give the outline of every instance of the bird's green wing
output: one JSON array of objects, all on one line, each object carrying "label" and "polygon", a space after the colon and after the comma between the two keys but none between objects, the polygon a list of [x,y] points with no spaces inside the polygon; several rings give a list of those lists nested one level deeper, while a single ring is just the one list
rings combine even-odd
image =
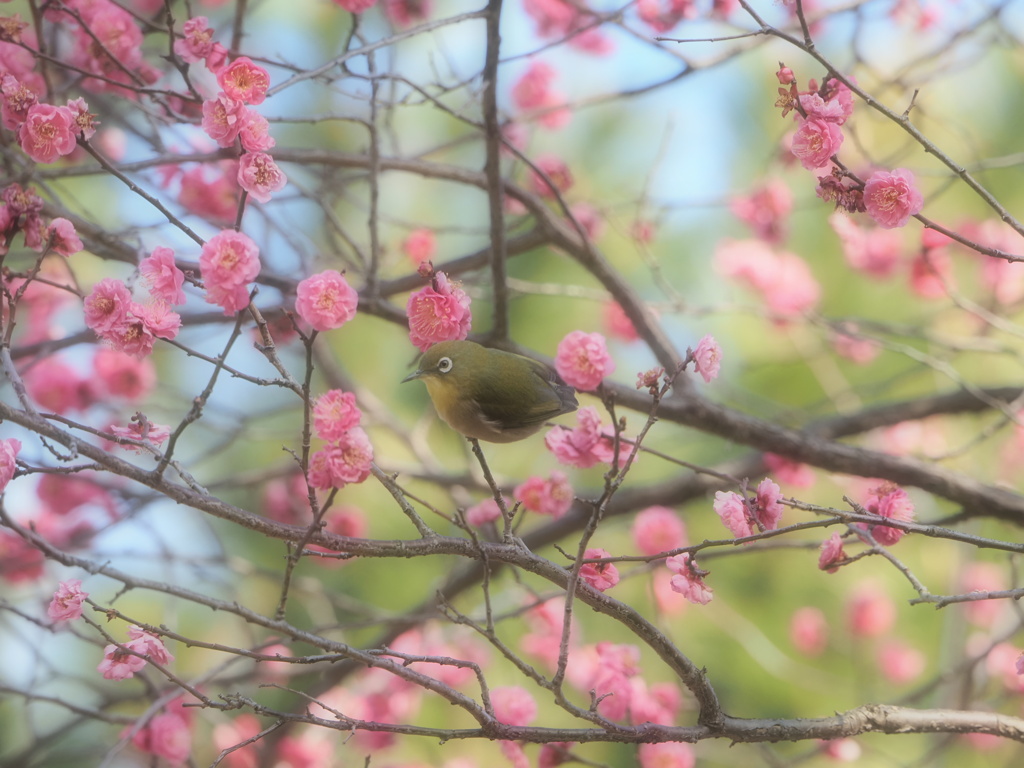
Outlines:
[{"label": "bird's green wing", "polygon": [[499,359],[494,360],[502,375],[478,382],[472,394],[484,418],[505,430],[536,425],[561,414],[573,411],[577,406],[573,388],[564,383],[557,373],[544,364],[529,358],[517,356],[528,364],[524,366],[502,366]]}]

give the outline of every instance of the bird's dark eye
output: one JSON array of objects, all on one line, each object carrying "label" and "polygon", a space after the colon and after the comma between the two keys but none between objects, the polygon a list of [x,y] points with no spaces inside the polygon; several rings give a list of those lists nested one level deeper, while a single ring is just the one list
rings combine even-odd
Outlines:
[{"label": "bird's dark eye", "polygon": [[437,365],[437,369],[441,374],[447,373],[451,371],[453,367],[453,363],[450,357],[442,357],[439,361]]}]

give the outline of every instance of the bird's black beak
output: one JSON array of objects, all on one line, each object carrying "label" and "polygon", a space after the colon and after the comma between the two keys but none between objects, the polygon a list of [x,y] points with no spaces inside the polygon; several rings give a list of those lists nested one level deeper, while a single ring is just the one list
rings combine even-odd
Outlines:
[{"label": "bird's black beak", "polygon": [[421,377],[424,371],[420,370],[416,370],[403,379],[401,383],[405,383],[410,381]]}]

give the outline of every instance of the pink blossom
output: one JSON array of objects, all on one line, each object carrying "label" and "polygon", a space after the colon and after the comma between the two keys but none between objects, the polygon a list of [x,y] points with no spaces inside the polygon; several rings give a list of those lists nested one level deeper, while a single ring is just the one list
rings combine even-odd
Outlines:
[{"label": "pink blossom", "polygon": [[847,624],[852,635],[859,637],[878,637],[890,631],[895,622],[897,613],[895,604],[885,591],[874,582],[864,582],[856,588],[847,601]]},{"label": "pink blossom", "polygon": [[243,747],[238,746],[248,741],[257,735],[263,729],[259,718],[251,714],[242,714],[227,722],[222,722],[215,725],[212,731],[213,746],[218,752],[237,747],[225,757],[223,763],[226,768],[257,768],[259,762],[258,743],[250,743]]},{"label": "pink blossom", "polygon": [[[620,576],[617,569],[612,562],[603,563],[586,563],[579,569],[580,578],[599,591],[603,592],[618,584]],[[584,559],[595,559],[611,557],[610,553],[600,548],[590,548],[584,552]]]},{"label": "pink blossom", "polygon": [[334,0],[335,3],[343,9],[351,13],[356,14],[362,13],[375,5],[378,0]]},{"label": "pink blossom", "polygon": [[13,531],[5,528],[0,528],[0,578],[11,584],[15,584],[37,579],[44,574],[45,559],[42,552]]},{"label": "pink blossom", "polygon": [[211,221],[229,222],[234,219],[238,200],[237,162],[232,161],[216,166],[217,175],[213,179],[208,178],[208,165],[201,165],[188,170],[181,176],[178,202],[188,211]]},{"label": "pink blossom", "polygon": [[394,25],[401,28],[409,26],[413,23],[426,20],[433,10],[433,0],[384,0],[384,12]]},{"label": "pink blossom", "polygon": [[713,504],[713,509],[720,517],[723,523],[733,534],[737,539],[753,535],[755,531],[753,525],[753,521],[746,502],[742,496],[734,492],[717,491]]},{"label": "pink blossom", "polygon": [[303,279],[298,285],[296,291],[296,311],[301,318],[317,331],[325,331],[339,328],[352,319],[356,314],[358,302],[358,294],[341,273],[335,270],[326,270]]},{"label": "pink blossom", "polygon": [[0,492],[2,492],[13,478],[17,469],[16,458],[21,449],[22,445],[20,441],[14,438],[0,439]]},{"label": "pink blossom", "polygon": [[140,273],[149,285],[151,294],[169,305],[180,305],[186,301],[186,297],[182,289],[185,277],[183,271],[176,266],[173,249],[161,246],[157,246],[152,252],[150,256],[143,259],[139,265]]},{"label": "pink blossom", "polygon": [[691,745],[684,742],[662,742],[658,743],[647,743],[639,745],[637,753],[640,768],[693,768],[696,763],[696,758]]},{"label": "pink blossom", "polygon": [[310,460],[310,483],[318,489],[341,488],[350,483],[361,483],[370,475],[373,458],[373,449],[368,437],[362,428],[354,427],[343,434],[339,440],[328,443],[325,447],[314,453]]},{"label": "pink blossom", "polygon": [[791,151],[805,169],[812,170],[826,166],[829,162],[831,157],[839,151],[844,138],[841,128],[836,123],[818,119],[811,118],[802,121],[792,140]]},{"label": "pink blossom", "polygon": [[359,425],[361,418],[361,413],[356,404],[354,394],[350,392],[344,392],[338,389],[332,389],[323,394],[315,401],[313,409],[313,424],[317,437],[326,441],[337,441],[350,429]]},{"label": "pink blossom", "polygon": [[491,689],[491,701],[496,719],[500,722],[515,726],[526,726],[535,720],[537,713],[537,705],[531,694],[524,688],[520,686],[504,686]]},{"label": "pink blossom", "polygon": [[174,41],[173,51],[187,63],[197,63],[207,57],[212,51],[214,30],[208,27],[208,19],[204,16],[198,16],[189,19],[184,23],[182,29],[184,37]]},{"label": "pink blossom", "polygon": [[587,2],[571,3],[566,0],[524,0],[524,9],[535,22],[537,35],[542,38],[567,38],[572,46],[595,55],[606,55],[613,50],[612,42],[593,25],[597,18],[593,12],[588,9]]},{"label": "pink blossom", "polygon": [[269,121],[263,116],[250,108],[244,108],[241,115],[238,134],[242,147],[249,153],[265,152],[275,146],[276,141],[270,134]]},{"label": "pink blossom", "polygon": [[413,263],[418,265],[433,260],[437,246],[434,231],[428,228],[418,228],[411,231],[402,243],[402,250]]},{"label": "pink blossom", "polygon": [[635,645],[601,642],[596,645],[597,663],[588,685],[600,700],[598,704],[598,713],[610,720],[622,720],[628,715],[632,697],[632,686],[631,681],[639,672],[639,650]]},{"label": "pink blossom", "polygon": [[620,304],[614,301],[604,303],[603,311],[604,325],[609,335],[628,342],[640,339],[638,332]]},{"label": "pink blossom", "polygon": [[[614,459],[614,432],[607,428],[603,428],[595,407],[587,406],[577,410],[577,427],[572,430],[559,426],[552,429],[545,435],[545,444],[561,463],[580,468],[587,468],[599,463],[611,463]],[[620,462],[628,452],[628,447],[624,443],[620,448]]]},{"label": "pink blossom", "polygon": [[44,357],[33,364],[23,377],[30,398],[43,408],[61,414],[76,410],[82,410],[95,402],[95,393],[89,381],[81,377],[76,369],[67,364],[59,357]]},{"label": "pink blossom", "polygon": [[157,636],[135,625],[128,626],[129,639],[125,646],[138,653],[148,657],[153,662],[162,665],[167,665],[174,661],[174,657],[165,647],[162,640]]},{"label": "pink blossom", "polygon": [[538,754],[537,763],[538,768],[555,768],[565,763],[569,762],[569,751],[572,745],[572,742],[548,742],[542,746]]},{"label": "pink blossom", "polygon": [[842,104],[836,100],[825,101],[818,93],[801,94],[798,100],[809,118],[830,122],[840,125],[844,123],[846,118]]},{"label": "pink blossom", "polygon": [[557,519],[566,513],[571,507],[574,496],[573,489],[565,474],[559,471],[555,471],[546,479],[536,476],[529,478],[514,489],[513,495],[516,500],[522,503],[523,507],[528,510],[553,517]]},{"label": "pink blossom", "polygon": [[237,58],[230,64],[217,72],[217,79],[218,83],[228,97],[237,101],[247,104],[258,105],[264,101],[270,84],[270,78],[267,70],[251,61],[248,57],[241,56]]},{"label": "pink blossom", "polygon": [[[154,446],[161,446],[170,436],[171,429],[168,425],[156,424],[151,422],[144,418],[140,419],[133,418],[126,427],[111,424],[106,430],[115,437],[135,441],[144,442]],[[123,445],[130,450],[140,451],[139,447],[129,444]]]},{"label": "pink blossom", "polygon": [[903,250],[902,237],[900,233],[882,229],[863,229],[846,215],[836,212],[829,217],[829,223],[840,238],[845,259],[852,268],[874,277],[883,278],[890,277],[899,267]]},{"label": "pink blossom", "polygon": [[69,155],[77,146],[75,135],[77,130],[74,114],[66,107],[58,107],[50,104],[36,103],[28,109],[25,120],[18,129],[18,138],[21,148],[35,161],[41,163],[52,163],[59,157]]},{"label": "pink blossom", "polygon": [[636,516],[632,528],[632,537],[635,545],[642,555],[652,556],[686,546],[686,527],[675,510],[662,506],[653,506],[645,509]]},{"label": "pink blossom", "polygon": [[952,265],[948,251],[943,248],[926,248],[917,254],[911,263],[910,272],[910,287],[918,295],[925,298],[941,298],[946,296],[954,284],[954,277],[952,273]]},{"label": "pink blossom", "polygon": [[221,92],[216,98],[205,100],[202,105],[202,130],[221,147],[230,147],[235,141],[241,128],[245,108],[242,102],[231,98]]},{"label": "pink blossom", "polygon": [[105,646],[103,659],[97,668],[105,680],[123,680],[131,678],[146,665],[146,660],[130,653],[115,644]]},{"label": "pink blossom", "polygon": [[130,292],[122,281],[111,278],[105,278],[94,286],[93,290],[84,300],[85,319],[87,327],[101,335],[106,335],[123,328],[127,322],[132,301]]},{"label": "pink blossom", "polygon": [[724,276],[746,282],[762,295],[769,310],[777,314],[781,320],[804,313],[815,306],[820,296],[820,287],[805,262],[797,255],[783,251],[776,251],[760,241],[755,240],[737,241],[725,240],[718,245],[715,255],[716,267]]},{"label": "pink blossom", "polygon": [[244,234],[233,230],[224,230],[209,239],[202,247],[199,264],[207,293],[207,302],[220,305],[225,310],[225,314],[230,314],[248,305],[249,297],[246,285],[256,278],[260,271],[259,250],[252,240]]},{"label": "pink blossom", "polygon": [[133,302],[131,308],[132,314],[140,320],[145,327],[146,332],[156,337],[170,340],[176,337],[181,325],[181,318],[179,314],[171,310],[167,304],[160,299],[143,305]]},{"label": "pink blossom", "polygon": [[828,640],[828,624],[824,614],[820,609],[810,606],[805,606],[796,610],[790,619],[789,632],[790,640],[793,646],[800,654],[810,657],[818,656],[825,651]]},{"label": "pink blossom", "polygon": [[501,510],[494,498],[486,498],[475,505],[465,510],[466,522],[470,525],[478,527],[501,518]]},{"label": "pink blossom", "polygon": [[240,157],[237,179],[240,186],[259,202],[266,203],[271,199],[272,193],[282,190],[287,183],[287,178],[277,165],[269,154],[262,152],[247,152]]},{"label": "pink blossom", "polygon": [[636,7],[640,19],[645,23],[656,33],[661,34],[670,30],[678,24],[680,20],[694,18],[698,12],[693,0],[638,0]]},{"label": "pink blossom", "polygon": [[551,65],[541,61],[534,61],[513,85],[512,94],[513,101],[517,109],[528,112],[543,111],[539,121],[548,129],[560,129],[569,123],[572,113],[564,105],[564,96],[551,89],[551,84],[556,76],[556,71]]},{"label": "pink blossom", "polygon": [[852,738],[842,738],[840,739],[834,739],[822,742],[822,754],[833,760],[840,762],[848,762],[852,763],[858,761],[863,753],[860,744]]},{"label": "pink blossom", "polygon": [[88,111],[88,105],[83,98],[72,99],[67,101],[66,106],[71,112],[75,122],[76,132],[86,139],[90,139],[95,135],[98,122],[95,120],[96,116]]},{"label": "pink blossom", "polygon": [[926,666],[926,658],[921,651],[899,640],[887,640],[879,647],[877,660],[880,671],[885,678],[895,684],[903,684],[913,680],[922,674]]},{"label": "pink blossom", "polygon": [[688,552],[669,557],[664,561],[669,570],[674,574],[671,580],[671,586],[673,590],[684,595],[692,603],[702,605],[709,603],[713,597],[713,590],[704,583],[703,578],[709,573],[698,568],[695,561],[691,562],[691,556]]},{"label": "pink blossom", "polygon": [[29,109],[38,103],[38,94],[9,73],[3,75],[0,81],[0,93],[2,93],[2,105],[0,111],[3,127],[15,132],[25,122]]},{"label": "pink blossom", "polygon": [[831,573],[837,572],[839,568],[837,564],[846,559],[846,555],[843,549],[843,541],[841,535],[837,532],[833,532],[830,537],[823,542],[820,548],[820,552],[818,564],[819,569]]},{"label": "pink blossom", "polygon": [[832,345],[838,355],[860,365],[865,365],[871,362],[879,355],[881,348],[880,344],[873,339],[863,337],[855,323],[847,321],[839,325],[830,336]]},{"label": "pink blossom", "polygon": [[782,482],[800,488],[807,488],[812,486],[815,481],[814,469],[808,465],[774,453],[764,453],[763,460],[770,473]]},{"label": "pink blossom", "polygon": [[598,333],[587,333],[577,330],[566,335],[558,346],[554,363],[557,372],[570,385],[580,390],[587,391],[597,390],[605,376],[610,375],[615,369],[615,364],[608,352],[604,336]]},{"label": "pink blossom", "polygon": [[915,183],[913,174],[905,168],[896,168],[891,173],[884,171],[876,171],[870,175],[864,185],[864,207],[870,217],[883,229],[893,229],[904,226],[911,217],[917,215],[924,205],[924,200]]},{"label": "pink blossom", "polygon": [[705,335],[699,342],[693,353],[695,369],[708,384],[719,375],[722,354],[722,350],[712,335]]},{"label": "pink blossom", "polygon": [[60,582],[47,609],[47,614],[53,621],[69,621],[82,617],[82,605],[89,593],[85,592],[81,589],[81,579],[69,579],[65,581]]},{"label": "pink blossom", "polygon": [[[909,522],[913,520],[914,512],[914,505],[904,490],[890,483],[886,483],[873,490],[871,495],[864,505],[866,510],[883,518],[895,520],[901,522]],[[905,535],[905,531],[889,526],[877,524],[870,525],[860,524],[868,529],[874,539],[880,544],[890,546],[896,543]]]},{"label": "pink blossom", "polygon": [[166,711],[156,715],[132,736],[132,744],[141,751],[164,759],[173,767],[187,762],[192,750],[192,736],[189,721],[180,709],[179,711]]},{"label": "pink blossom", "polygon": [[72,222],[64,218],[54,218],[46,229],[45,234],[50,248],[53,252],[66,257],[83,250],[84,246],[77,234]]},{"label": "pink blossom", "polygon": [[777,528],[783,512],[783,507],[780,502],[782,495],[779,486],[769,478],[765,478],[758,484],[755,495],[755,506],[754,513],[760,526],[765,530],[773,530]]},{"label": "pink blossom", "polygon": [[682,705],[682,695],[677,685],[671,682],[658,682],[648,686],[643,678],[635,677],[630,680],[631,687],[630,718],[634,724],[653,723],[669,726],[674,724],[678,713]]},{"label": "pink blossom", "polygon": [[534,162],[536,169],[530,171],[530,185],[532,190],[541,197],[554,198],[559,193],[567,191],[573,185],[573,177],[565,161],[555,155],[543,155],[536,158]]},{"label": "pink blossom", "polygon": [[156,383],[156,372],[151,360],[140,360],[124,353],[107,347],[100,347],[96,352],[93,359],[93,368],[99,389],[109,396],[120,397],[130,400],[140,400],[151,392]]},{"label": "pink blossom", "polygon": [[1015,668],[1018,675],[1024,675],[1024,650],[1017,657],[1015,664]]},{"label": "pink blossom", "polygon": [[787,185],[778,180],[772,179],[746,196],[736,196],[730,203],[730,208],[733,214],[752,228],[756,237],[769,243],[776,244],[782,242],[785,236],[785,221],[793,206],[792,195]]},{"label": "pink blossom", "polygon": [[470,298],[457,284],[450,282],[446,274],[442,272],[434,273],[431,283],[410,295],[406,309],[409,322],[411,342],[423,352],[433,344],[442,341],[467,339],[471,323]]}]

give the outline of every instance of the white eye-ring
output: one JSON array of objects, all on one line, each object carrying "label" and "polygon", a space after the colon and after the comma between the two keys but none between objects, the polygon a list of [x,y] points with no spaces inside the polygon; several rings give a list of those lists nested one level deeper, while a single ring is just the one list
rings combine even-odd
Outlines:
[{"label": "white eye-ring", "polygon": [[450,357],[442,357],[439,361],[437,365],[437,369],[440,373],[444,374],[450,372],[453,367],[453,363]]}]

